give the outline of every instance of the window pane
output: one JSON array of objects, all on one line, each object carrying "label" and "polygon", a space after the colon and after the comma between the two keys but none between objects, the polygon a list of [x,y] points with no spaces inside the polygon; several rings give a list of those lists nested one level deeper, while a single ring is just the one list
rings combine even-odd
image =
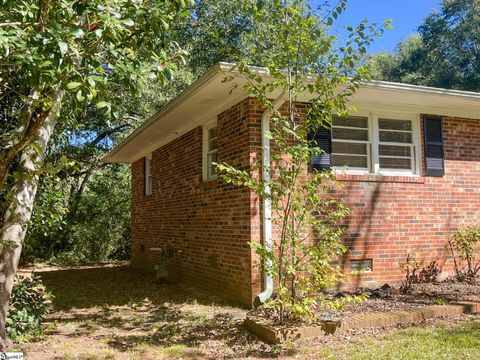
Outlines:
[{"label": "window pane", "polygon": [[209,140],[209,149],[207,150],[211,151],[217,149],[217,138],[214,138]]},{"label": "window pane", "polygon": [[332,134],[333,138],[333,139],[352,140],[368,141],[368,130],[363,130],[343,129],[333,128]]},{"label": "window pane", "polygon": [[368,118],[364,117],[358,117],[352,116],[350,117],[334,117],[333,122],[333,126],[340,126],[353,127],[364,128],[368,128]]},{"label": "window pane", "polygon": [[379,129],[397,130],[412,131],[412,122],[409,120],[397,120],[383,119],[379,119]]},{"label": "window pane", "polygon": [[333,153],[354,154],[361,154],[366,155],[367,153],[367,144],[352,143],[338,142],[332,142]]},{"label": "window pane", "polygon": [[387,156],[396,156],[411,157],[411,148],[408,146],[383,145],[380,145],[380,155]]},{"label": "window pane", "polygon": [[216,137],[217,137],[217,128],[215,127],[210,129],[209,130],[209,139]]},{"label": "window pane", "polygon": [[390,158],[386,158],[380,157],[380,167],[382,168],[395,169],[410,169],[412,168],[411,163],[411,159],[404,159]]},{"label": "window pane", "polygon": [[216,165],[212,164],[217,162],[217,151],[210,153],[207,156],[208,174],[208,176],[215,174],[215,166]]},{"label": "window pane", "polygon": [[332,162],[334,166],[345,166],[359,168],[366,168],[368,167],[367,156],[346,156],[333,154],[332,157]]},{"label": "window pane", "polygon": [[392,131],[380,131],[379,133],[380,141],[383,142],[391,142],[408,143],[412,143],[412,133],[407,133]]}]

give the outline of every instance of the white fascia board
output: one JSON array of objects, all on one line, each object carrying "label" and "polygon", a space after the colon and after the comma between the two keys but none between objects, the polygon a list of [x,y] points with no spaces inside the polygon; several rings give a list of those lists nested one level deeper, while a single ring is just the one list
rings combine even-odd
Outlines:
[{"label": "white fascia board", "polygon": [[409,84],[389,82],[383,81],[369,81],[367,82],[361,82],[361,87],[368,88],[378,88],[384,90],[389,90],[411,92],[430,94],[459,97],[475,100],[480,100],[480,93],[467,91],[455,90],[423,86]]}]

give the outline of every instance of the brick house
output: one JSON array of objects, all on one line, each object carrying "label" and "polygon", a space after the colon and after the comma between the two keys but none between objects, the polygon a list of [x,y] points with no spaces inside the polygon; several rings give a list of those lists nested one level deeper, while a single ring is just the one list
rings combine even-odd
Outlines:
[{"label": "brick house", "polygon": [[[437,261],[446,277],[452,270],[447,243],[452,234],[461,224],[480,222],[480,94],[467,92],[375,81],[363,84],[351,100],[358,111],[350,117],[334,119],[326,148],[328,164],[336,168],[338,180],[343,183],[342,196],[352,212],[347,221],[348,232],[345,240],[349,251],[342,263],[346,271],[353,269],[368,269],[360,278],[351,278],[346,285],[397,283],[403,278],[399,265],[409,249],[416,249],[426,261]],[[230,84],[222,81],[232,65],[220,63],[146,122],[109,153],[104,160],[110,162],[130,163],[132,167],[132,211],[131,228],[133,242],[131,256],[133,266],[150,270],[163,261],[164,255],[171,276],[229,297],[246,306],[262,291],[262,271],[253,265],[256,253],[247,244],[251,241],[263,241],[265,230],[261,199],[247,189],[228,185],[217,178],[211,164],[216,160],[247,169],[254,158],[259,155],[262,138],[262,111],[258,103],[241,89],[229,94]]]}]

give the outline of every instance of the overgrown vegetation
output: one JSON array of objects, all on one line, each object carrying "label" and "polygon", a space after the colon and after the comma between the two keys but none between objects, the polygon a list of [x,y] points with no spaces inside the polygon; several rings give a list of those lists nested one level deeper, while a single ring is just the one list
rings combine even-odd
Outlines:
[{"label": "overgrown vegetation", "polygon": [[[125,260],[129,259],[130,233],[130,170],[127,166],[119,165],[113,165],[91,174],[81,194],[74,204],[68,203],[71,188],[64,189],[60,187],[69,182],[62,182],[44,187],[37,200],[37,206],[34,212],[32,224],[24,249],[23,259],[24,263],[45,262],[66,264],[71,263],[99,263],[117,260]],[[57,215],[45,220],[45,215],[61,209],[68,211],[59,219]],[[45,206],[50,206],[50,210],[45,211]],[[52,219],[53,224],[48,223],[48,219]],[[57,192],[50,196],[51,191]],[[112,200],[112,194],[116,194]]]},{"label": "overgrown vegetation", "polygon": [[[101,158],[113,146],[211,67],[220,61],[236,61],[245,57],[248,41],[255,39],[246,35],[255,32],[251,22],[252,14],[242,1],[197,0],[194,5],[188,7],[188,15],[177,21],[175,31],[169,34],[188,54],[182,67],[168,82],[161,84],[151,81],[142,83],[141,97],[131,97],[129,84],[110,84],[111,88],[107,98],[114,108],[114,112],[118,117],[106,118],[104,107],[87,106],[75,115],[79,119],[64,122],[53,135],[45,161],[53,170],[51,174],[44,174],[41,179],[34,212],[25,243],[25,250],[22,257],[24,264],[38,261],[52,263],[88,263],[127,259],[126,249],[130,243],[129,222],[130,211],[128,206],[130,173],[128,165],[116,164],[109,165],[101,162]],[[0,220],[2,215],[2,202],[0,193]],[[94,210],[95,205],[106,211]],[[110,187],[98,184],[106,184],[110,180]],[[69,115],[69,109],[61,117]],[[9,98],[3,105],[13,101]],[[113,197],[119,201],[110,202]],[[94,213],[94,217],[90,216],[90,210]]]},{"label": "overgrown vegetation", "polygon": [[10,338],[15,341],[37,336],[42,333],[42,322],[49,309],[52,295],[46,291],[43,285],[41,277],[32,272],[31,277],[17,276],[12,292],[11,303],[7,319],[7,331]]},{"label": "overgrown vegetation", "polygon": [[424,266],[426,261],[419,256],[419,247],[406,252],[405,259],[399,263],[400,268],[405,275],[405,276],[400,285],[400,292],[406,293],[410,291],[413,284],[428,283],[435,281],[441,272],[441,270],[438,264],[437,260],[430,261],[427,266]]},{"label": "overgrown vegetation", "polygon": [[458,280],[463,281],[475,282],[476,278],[480,271],[480,225],[470,225],[457,230],[449,242],[449,244],[455,268],[456,276]]},{"label": "overgrown vegetation", "polygon": [[[193,1],[177,0],[155,1],[99,0],[83,2],[74,0],[40,1],[24,0],[20,1],[2,0],[0,4],[0,94],[2,98],[0,137],[0,195],[1,199],[0,258],[0,351],[8,346],[5,325],[10,295],[35,201],[41,175],[59,178],[77,178],[78,187],[72,186],[74,197],[66,198],[78,204],[76,194],[95,169],[89,164],[99,164],[99,153],[91,150],[109,149],[120,129],[124,128],[128,115],[118,104],[129,98],[141,95],[147,84],[169,82],[185,62],[185,52],[173,38],[173,26],[188,15],[186,8]],[[52,212],[46,216],[37,213],[37,218],[42,222],[62,224],[64,220],[51,219]],[[64,153],[69,146],[74,148],[73,165]],[[56,193],[58,188],[43,190],[47,197]],[[80,169],[76,165],[84,160],[87,165]],[[69,216],[64,212],[59,212],[58,217]]]},{"label": "overgrown vegetation", "polygon": [[[268,9],[258,9],[253,2],[250,6],[254,15],[254,24],[259,30],[249,52],[255,64],[265,67],[269,78],[265,79],[244,62],[239,62],[234,69],[246,84],[244,88],[263,107],[262,125],[271,145],[263,145],[262,155],[270,159],[263,163],[260,158],[252,165],[253,171],[235,168],[226,163],[217,165],[222,178],[231,185],[248,187],[263,200],[263,211],[271,211],[275,236],[273,246],[266,242],[262,244],[253,242],[252,246],[261,260],[262,269],[277,281],[275,295],[265,305],[274,310],[275,318],[282,323],[289,319],[315,319],[320,307],[337,308],[346,300],[330,299],[322,295],[322,290],[333,286],[342,280],[342,272],[336,261],[347,250],[342,243],[343,228],[342,223],[349,211],[335,193],[338,188],[333,171],[308,165],[326,155],[321,148],[321,133],[330,129],[333,116],[346,115],[350,109],[348,100],[355,92],[361,80],[369,77],[368,66],[363,63],[369,43],[383,32],[383,27],[363,21],[356,27],[348,27],[350,34],[345,45],[339,47],[334,36],[330,35],[328,28],[346,7],[346,1],[340,1],[337,7],[325,7],[317,14],[312,12],[307,1],[298,0],[272,1]],[[232,90],[237,87],[236,76],[232,75],[225,80],[232,82]],[[302,105],[300,97],[309,94],[309,106]],[[270,130],[264,127],[270,123]]]}]

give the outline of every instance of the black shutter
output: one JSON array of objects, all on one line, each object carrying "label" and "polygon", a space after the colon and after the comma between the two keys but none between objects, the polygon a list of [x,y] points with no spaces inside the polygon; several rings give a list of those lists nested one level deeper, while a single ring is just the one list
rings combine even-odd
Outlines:
[{"label": "black shutter", "polygon": [[425,148],[424,155],[425,153],[426,175],[429,176],[445,176],[444,161],[444,155],[443,132],[442,119],[438,117],[424,117],[424,140]]},{"label": "black shutter", "polygon": [[319,154],[311,158],[310,168],[319,171],[325,169],[329,169],[331,166],[331,155],[332,151],[331,132],[331,128],[322,126],[316,131],[308,134],[308,139],[312,144],[312,146],[321,148],[323,151]]}]

